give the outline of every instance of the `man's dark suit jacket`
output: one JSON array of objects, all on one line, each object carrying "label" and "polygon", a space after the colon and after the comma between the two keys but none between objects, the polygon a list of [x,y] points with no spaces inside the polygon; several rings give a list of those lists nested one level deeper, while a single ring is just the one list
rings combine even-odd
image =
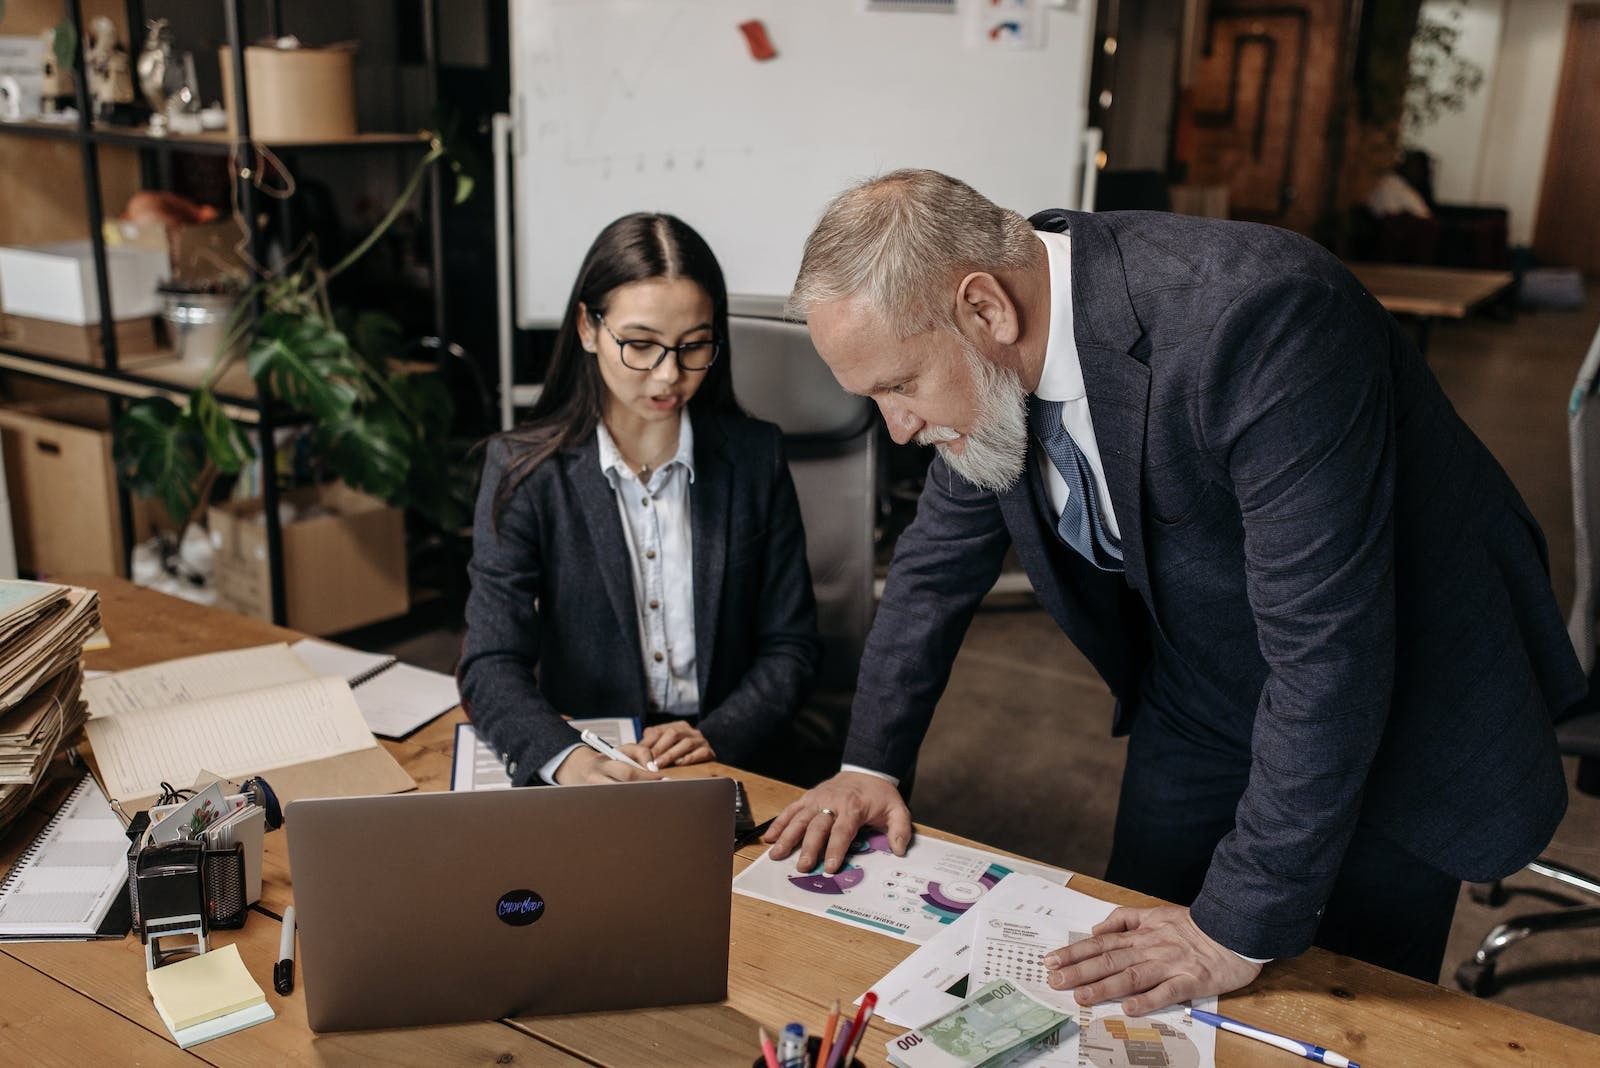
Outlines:
[{"label": "man's dark suit jacket", "polygon": [[[513,448],[501,437],[489,442],[478,502],[463,653],[457,670],[464,704],[484,739],[513,765],[516,785],[538,782],[538,769],[577,738],[559,716],[644,716],[648,711],[630,559],[613,489],[600,468],[596,435],[552,457],[524,478],[495,521],[492,502]],[[743,416],[693,414],[695,478],[690,486],[696,661],[702,715],[697,724],[723,762],[747,763],[780,735],[809,690],[821,650],[798,503],[776,426]]]},{"label": "man's dark suit jacket", "polygon": [[1117,728],[1127,730],[1154,628],[1220,703],[1251,722],[1249,783],[1237,808],[1235,828],[1217,848],[1192,916],[1218,942],[1252,957],[1292,956],[1307,947],[1358,818],[1445,872],[1476,881],[1512,873],[1548,842],[1566,806],[1566,787],[1550,716],[1580,699],[1586,688],[1549,586],[1544,538],[1504,471],[1459,418],[1401,328],[1335,259],[1310,241],[1274,228],[1161,214],[1047,212],[1031,220],[1037,230],[1070,231],[1072,320],[1096,437],[1122,538],[1126,576],[1100,573],[1056,539],[1048,498],[1033,472],[1005,493],[981,492],[936,460],[911,527],[901,537],[864,658],[845,761],[897,774],[911,765],[976,604],[994,580],[1012,542],[1043,606],[1093,663],[1118,698]]}]

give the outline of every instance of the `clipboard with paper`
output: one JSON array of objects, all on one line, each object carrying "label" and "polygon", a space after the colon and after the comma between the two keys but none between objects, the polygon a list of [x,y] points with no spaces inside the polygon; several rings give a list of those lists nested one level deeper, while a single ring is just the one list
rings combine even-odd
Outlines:
[{"label": "clipboard with paper", "polygon": [[416,784],[368,730],[345,679],[315,676],[283,643],[185,658],[92,679],[83,686],[91,717],[86,729],[97,774],[107,793],[129,811],[150,806],[165,782],[190,783],[204,768],[229,779],[267,772],[282,803],[299,798],[395,793],[414,789]]}]

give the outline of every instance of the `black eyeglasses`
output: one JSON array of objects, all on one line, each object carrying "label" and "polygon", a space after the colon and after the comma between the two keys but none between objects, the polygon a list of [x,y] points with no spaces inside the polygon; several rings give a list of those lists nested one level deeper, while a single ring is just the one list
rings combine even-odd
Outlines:
[{"label": "black eyeglasses", "polygon": [[675,346],[668,346],[657,342],[640,339],[621,339],[604,323],[603,316],[597,313],[594,319],[618,345],[622,363],[630,369],[646,372],[654,371],[671,354],[675,354],[681,371],[704,371],[714,363],[722,348],[722,341],[714,339],[688,342]]}]

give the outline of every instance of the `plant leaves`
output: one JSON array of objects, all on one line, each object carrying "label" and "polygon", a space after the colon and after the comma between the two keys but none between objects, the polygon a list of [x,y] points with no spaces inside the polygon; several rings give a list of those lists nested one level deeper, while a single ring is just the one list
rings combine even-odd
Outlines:
[{"label": "plant leaves", "polygon": [[189,407],[195,424],[205,444],[207,455],[221,473],[231,475],[239,473],[245,463],[254,459],[256,454],[252,441],[242,428],[226,415],[216,397],[208,390],[196,390],[191,394]]},{"label": "plant leaves", "polygon": [[403,333],[401,326],[393,317],[381,312],[365,311],[356,316],[349,332],[355,350],[364,358],[368,368],[381,375],[389,359],[397,354],[402,345]]},{"label": "plant leaves", "polygon": [[387,379],[388,391],[405,414],[419,429],[424,438],[440,441],[447,437],[454,422],[455,410],[454,400],[442,376],[435,371],[415,372],[403,369],[390,373]]},{"label": "plant leaves", "polygon": [[459,113],[441,104],[436,110],[434,118],[435,135],[444,152],[449,168],[455,179],[454,203],[458,205],[465,202],[471,195],[483,173],[482,162],[472,141],[462,133]]},{"label": "plant leaves", "polygon": [[199,501],[199,483],[205,467],[204,439],[191,415],[167,398],[158,396],[132,401],[117,422],[114,433],[114,458],[119,476],[132,494],[160,499],[170,515],[181,522],[193,513]]},{"label": "plant leaves", "polygon": [[416,444],[404,421],[392,406],[377,405],[360,412],[351,412],[343,418],[319,422],[315,432],[316,447],[328,470],[352,486],[393,503],[404,491]]},{"label": "plant leaves", "polygon": [[261,317],[248,356],[248,369],[257,382],[264,382],[272,395],[319,420],[334,421],[347,417],[353,405],[365,396],[361,371],[345,336],[318,318],[274,311]]}]

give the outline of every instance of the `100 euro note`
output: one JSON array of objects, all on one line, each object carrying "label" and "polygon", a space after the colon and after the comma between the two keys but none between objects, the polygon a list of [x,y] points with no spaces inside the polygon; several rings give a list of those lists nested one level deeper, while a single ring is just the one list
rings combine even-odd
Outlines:
[{"label": "100 euro note", "polygon": [[896,1068],[973,1068],[1000,1063],[1015,1049],[1072,1020],[1071,1016],[1044,1005],[1007,979],[995,979],[934,1022],[907,1032],[887,1044],[888,1060]]}]

